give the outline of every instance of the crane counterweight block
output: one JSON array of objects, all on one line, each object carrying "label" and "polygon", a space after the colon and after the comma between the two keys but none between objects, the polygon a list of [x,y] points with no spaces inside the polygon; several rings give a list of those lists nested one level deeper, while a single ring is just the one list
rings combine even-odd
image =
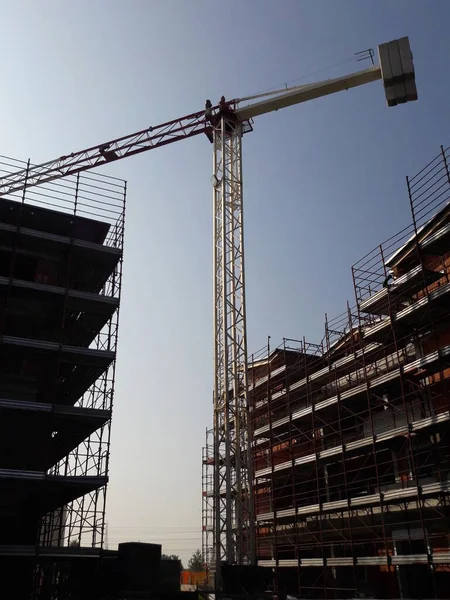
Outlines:
[{"label": "crane counterweight block", "polygon": [[408,37],[404,37],[378,46],[378,53],[382,79],[385,91],[388,106],[394,106],[408,102],[417,100],[418,96],[415,81],[415,71],[413,63],[413,57],[410,46]]}]

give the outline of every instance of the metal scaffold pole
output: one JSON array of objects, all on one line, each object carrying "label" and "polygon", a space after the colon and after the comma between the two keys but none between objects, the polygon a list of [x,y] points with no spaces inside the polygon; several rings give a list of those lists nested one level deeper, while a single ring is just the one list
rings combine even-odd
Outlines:
[{"label": "metal scaffold pole", "polygon": [[242,138],[242,125],[231,115],[223,115],[214,130],[213,138],[214,154],[213,170],[214,256],[214,468],[214,504],[215,508],[214,537],[216,568],[216,581],[220,583],[220,562],[225,561],[229,564],[250,564],[254,562],[254,534],[251,469],[249,458],[248,408],[247,401],[247,363],[244,270],[243,217],[241,142]]}]

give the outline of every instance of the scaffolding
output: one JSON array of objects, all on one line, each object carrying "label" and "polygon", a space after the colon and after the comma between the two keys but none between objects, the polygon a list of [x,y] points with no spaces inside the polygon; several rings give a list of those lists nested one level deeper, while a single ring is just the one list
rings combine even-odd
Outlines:
[{"label": "scaffolding", "polygon": [[[207,429],[205,445],[202,450],[202,555],[203,563],[209,579],[215,570],[214,533],[214,517],[215,513],[214,494],[214,429]],[[214,582],[210,581],[211,585]]]},{"label": "scaffolding", "polygon": [[335,319],[325,318],[325,335],[319,343],[287,339],[273,350],[269,343],[263,356],[254,356],[250,362],[249,386],[258,564],[273,569],[275,590],[307,598],[389,597],[447,597],[450,584],[450,443],[450,390],[450,196],[449,149],[441,149],[441,153],[413,178],[406,178],[413,223],[369,253],[352,267],[356,303]]},{"label": "scaffolding", "polygon": [[[11,194],[8,198],[0,200],[0,224],[1,352],[4,366],[0,371],[0,401],[3,419],[16,437],[21,433],[20,456],[9,459],[4,451],[0,451],[0,480],[5,497],[26,486],[27,511],[33,518],[22,532],[1,530],[0,547],[3,556],[39,555],[36,564],[45,571],[45,548],[53,547],[52,554],[67,557],[75,546],[103,547],[105,534],[105,513],[109,463],[111,416],[113,402],[122,272],[126,185],[122,180],[97,174],[80,174]],[[0,176],[30,168],[31,164],[0,156]],[[52,577],[61,583],[65,566],[52,564]],[[20,484],[11,484],[13,469]],[[16,544],[8,551],[5,544]]]}]

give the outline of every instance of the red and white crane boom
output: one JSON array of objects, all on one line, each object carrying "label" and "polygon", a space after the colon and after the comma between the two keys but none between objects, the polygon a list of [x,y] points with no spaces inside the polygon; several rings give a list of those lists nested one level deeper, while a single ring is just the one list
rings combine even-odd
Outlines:
[{"label": "red and white crane boom", "polygon": [[[204,110],[98,145],[10,174],[0,179],[0,196],[84,171],[204,133],[213,144],[213,182],[214,340],[214,490],[212,501],[213,523],[205,528],[204,558],[217,572],[220,580],[220,562],[250,564],[255,561],[255,546],[251,444],[248,398],[243,216],[242,163],[241,141],[243,134],[252,130],[252,119],[257,116],[382,79],[389,107],[417,99],[414,68],[408,38],[401,38],[378,47],[379,65],[342,77],[225,102],[224,97],[216,107],[208,101]],[[208,534],[212,534],[212,544],[208,540]]]},{"label": "red and white crane boom", "polygon": [[[56,159],[15,172],[0,179],[0,196],[57,179],[101,166],[101,165],[144,152],[204,133],[212,135],[214,124],[205,117],[205,110],[202,110],[113,140],[62,156]],[[292,87],[229,101],[227,105],[232,108],[239,121],[244,122],[261,115],[327,95],[359,86],[384,78],[388,103],[391,105],[417,99],[411,53],[407,62],[409,47],[407,38],[379,46],[380,65],[345,76],[316,83]],[[399,53],[403,58],[404,67],[394,76],[391,65],[393,53],[386,49],[394,44],[400,44]],[[257,99],[262,100],[243,106],[238,106],[243,102]],[[220,112],[220,105],[210,108],[213,114]],[[381,60],[384,54],[386,63],[382,72]]]}]

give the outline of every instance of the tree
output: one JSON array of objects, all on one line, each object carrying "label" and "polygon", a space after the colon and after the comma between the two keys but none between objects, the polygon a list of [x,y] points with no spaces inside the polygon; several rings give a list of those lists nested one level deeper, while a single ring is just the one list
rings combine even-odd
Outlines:
[{"label": "tree", "polygon": [[183,565],[181,560],[179,556],[175,554],[170,554],[170,555],[162,553],[161,558],[163,560],[175,560],[180,561],[180,570],[183,570]]},{"label": "tree", "polygon": [[71,541],[70,540],[69,547],[79,547],[80,545],[80,543],[78,539],[75,539]]},{"label": "tree", "polygon": [[188,568],[190,571],[199,572],[204,570],[203,562],[202,553],[199,549],[197,549],[189,560],[188,564]]}]

